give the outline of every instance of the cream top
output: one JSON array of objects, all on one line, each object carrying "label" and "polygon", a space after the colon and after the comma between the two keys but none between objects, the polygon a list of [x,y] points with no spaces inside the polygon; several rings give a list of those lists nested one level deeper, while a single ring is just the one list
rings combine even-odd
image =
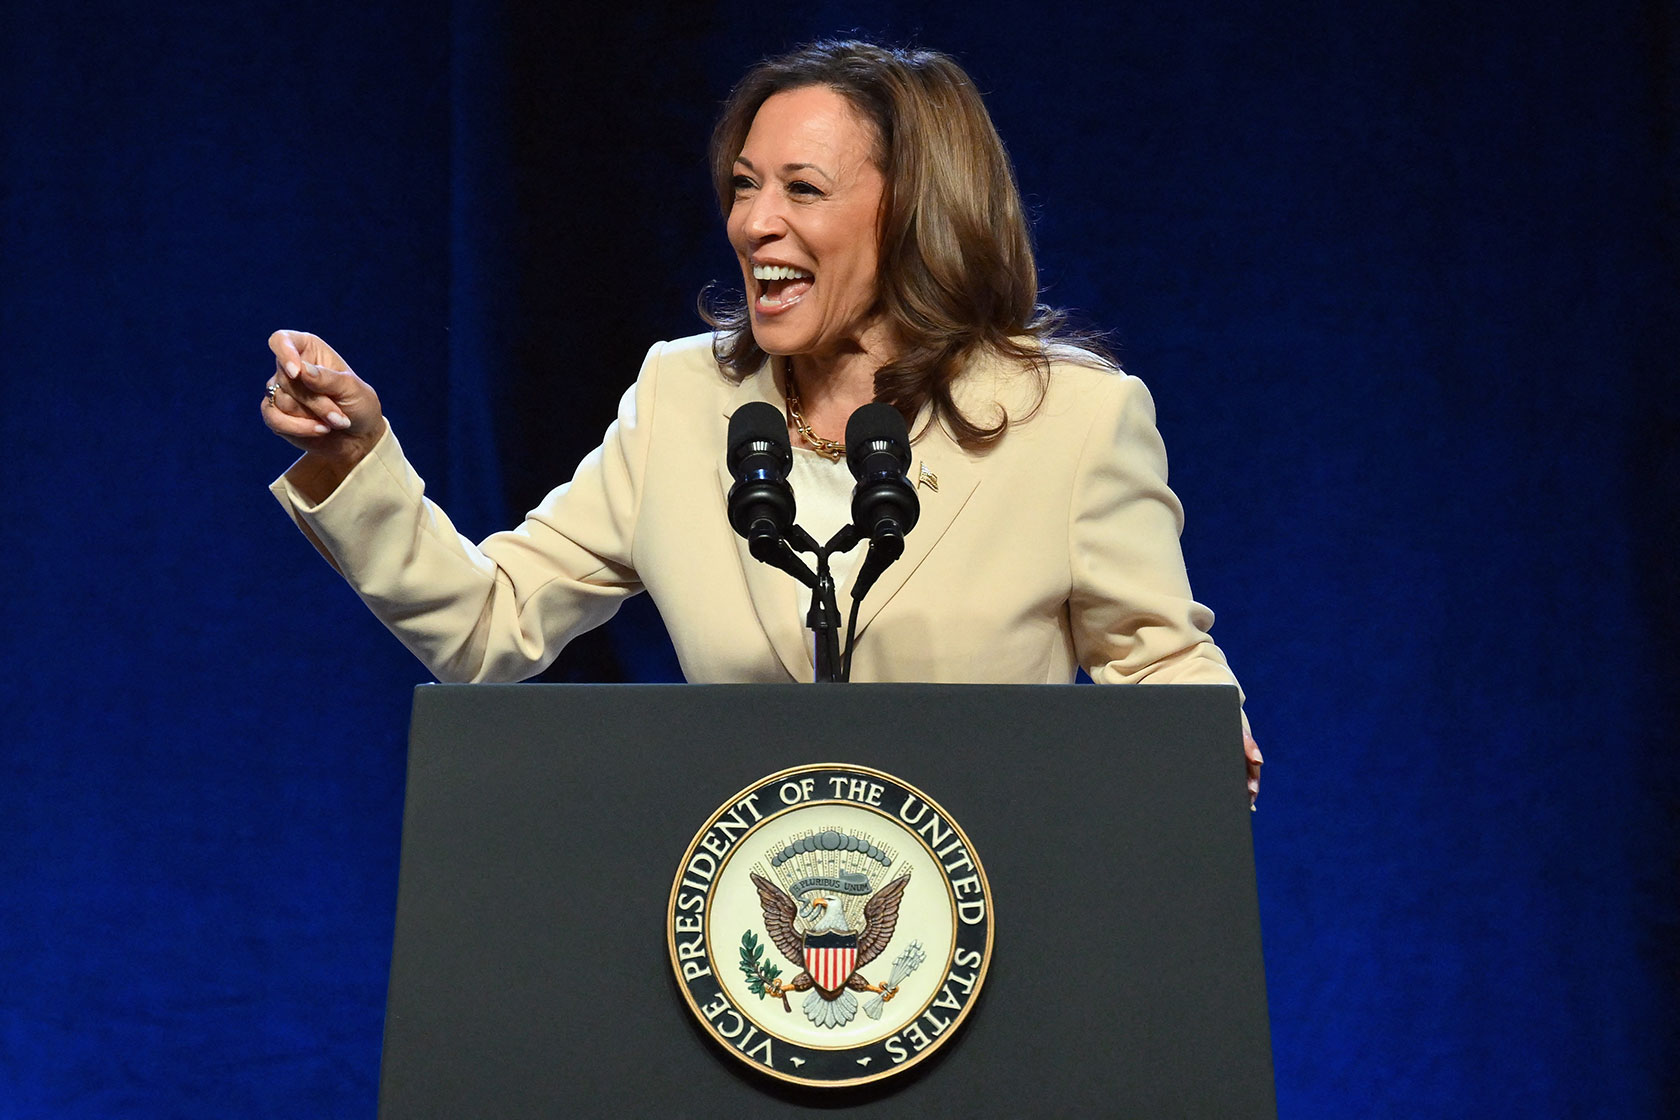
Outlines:
[{"label": "cream top", "polygon": [[[796,500],[796,522],[820,544],[824,544],[843,527],[851,522],[851,500],[855,480],[844,460],[834,461],[812,450],[795,446],[789,478]],[[849,601],[838,594],[867,550],[867,542],[862,542],[847,552],[830,555],[830,568],[837,591],[837,602],[843,621],[849,609]],[[809,602],[808,595],[801,595],[800,615],[802,625]]]}]

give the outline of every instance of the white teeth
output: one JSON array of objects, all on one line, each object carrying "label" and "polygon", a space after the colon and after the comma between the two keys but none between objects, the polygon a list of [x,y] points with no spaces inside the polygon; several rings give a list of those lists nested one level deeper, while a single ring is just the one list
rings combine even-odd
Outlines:
[{"label": "white teeth", "polygon": [[812,279],[812,274],[803,270],[787,266],[754,265],[752,269],[752,276],[759,280],[779,280]]}]

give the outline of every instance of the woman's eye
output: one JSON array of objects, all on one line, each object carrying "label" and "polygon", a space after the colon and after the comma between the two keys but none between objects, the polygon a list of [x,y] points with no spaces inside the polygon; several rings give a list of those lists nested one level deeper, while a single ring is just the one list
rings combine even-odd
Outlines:
[{"label": "woman's eye", "polygon": [[738,194],[752,189],[755,185],[751,179],[743,175],[738,175],[733,177],[732,182],[733,191]]},{"label": "woman's eye", "polygon": [[795,180],[789,184],[788,189],[790,194],[807,197],[821,197],[822,192],[810,182]]}]

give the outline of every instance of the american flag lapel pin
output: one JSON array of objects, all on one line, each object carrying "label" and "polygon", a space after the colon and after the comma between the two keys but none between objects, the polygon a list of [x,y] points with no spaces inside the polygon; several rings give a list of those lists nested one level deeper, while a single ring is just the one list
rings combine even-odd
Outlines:
[{"label": "american flag lapel pin", "polygon": [[938,492],[938,478],[928,467],[924,461],[919,465],[919,476],[917,482],[917,488],[925,486],[934,493]]}]

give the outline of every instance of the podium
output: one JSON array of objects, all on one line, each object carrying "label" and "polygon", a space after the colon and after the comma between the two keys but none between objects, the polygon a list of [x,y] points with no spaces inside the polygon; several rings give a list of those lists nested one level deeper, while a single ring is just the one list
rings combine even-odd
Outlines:
[{"label": "podium", "polygon": [[[426,686],[415,692],[380,1094],[381,1117],[747,1116],[835,1112],[865,1116],[1275,1117],[1275,1106],[1256,890],[1235,688],[1219,686],[744,685]],[[996,930],[989,975],[962,1030],[925,1063],[871,1085],[837,1090],[791,1086],[760,1075],[724,1053],[685,1006],[667,957],[666,913],[677,864],[699,827],[731,794],[778,770],[820,761],[852,763],[888,772],[934,797],[964,828],[988,875]]]}]

